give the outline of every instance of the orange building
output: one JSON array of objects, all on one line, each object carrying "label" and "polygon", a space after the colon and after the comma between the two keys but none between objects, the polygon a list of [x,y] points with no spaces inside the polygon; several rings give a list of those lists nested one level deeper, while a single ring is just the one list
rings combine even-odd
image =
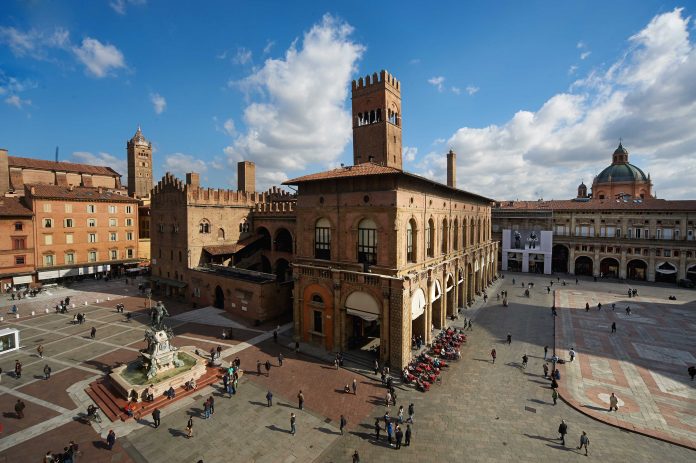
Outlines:
[{"label": "orange building", "polygon": [[67,277],[77,277],[94,274],[123,274],[125,266],[134,265],[138,262],[138,200],[110,190],[99,188],[47,185],[25,185],[25,197],[27,206],[35,213],[34,241],[36,245],[36,259],[37,279],[43,283]]},{"label": "orange building", "polygon": [[0,251],[0,285],[3,292],[7,292],[13,288],[25,287],[33,281],[32,276],[35,270],[34,251],[33,212],[22,204],[18,198],[5,197],[0,199]]}]

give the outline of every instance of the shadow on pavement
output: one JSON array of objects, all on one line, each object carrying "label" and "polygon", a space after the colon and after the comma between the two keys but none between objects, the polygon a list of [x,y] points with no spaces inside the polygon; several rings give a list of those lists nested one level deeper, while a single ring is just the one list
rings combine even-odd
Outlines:
[{"label": "shadow on pavement", "polygon": [[291,434],[291,431],[286,429],[280,428],[278,426],[274,425],[267,425],[266,428],[273,431],[281,432]]}]

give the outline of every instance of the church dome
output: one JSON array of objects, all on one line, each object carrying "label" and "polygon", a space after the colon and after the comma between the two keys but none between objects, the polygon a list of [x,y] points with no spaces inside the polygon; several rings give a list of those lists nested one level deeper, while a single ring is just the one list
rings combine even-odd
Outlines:
[{"label": "church dome", "polygon": [[613,182],[631,182],[635,181],[642,182],[647,182],[648,179],[644,172],[639,168],[629,163],[623,164],[612,164],[600,172],[596,179],[596,183]]}]

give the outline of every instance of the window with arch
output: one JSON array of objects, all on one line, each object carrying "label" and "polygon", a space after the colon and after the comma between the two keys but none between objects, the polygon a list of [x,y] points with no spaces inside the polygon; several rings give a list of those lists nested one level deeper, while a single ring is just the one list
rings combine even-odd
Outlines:
[{"label": "window with arch", "polygon": [[459,224],[458,219],[455,219],[453,227],[453,249],[458,251],[459,247],[459,232],[458,234]]},{"label": "window with arch", "polygon": [[429,257],[434,257],[434,223],[431,218],[428,222],[425,232],[426,243],[425,243],[427,255]]},{"label": "window with arch", "polygon": [[225,232],[223,228],[220,228],[219,227],[217,236],[218,240],[224,240],[225,238]]},{"label": "window with arch", "polygon": [[376,262],[377,246],[377,227],[374,221],[370,219],[363,219],[358,226],[358,235],[357,258],[360,263],[375,264]]},{"label": "window with arch", "polygon": [[472,218],[470,225],[470,237],[469,244],[471,245],[475,245],[475,222]]},{"label": "window with arch", "polygon": [[448,251],[448,241],[449,229],[447,219],[443,219],[442,225],[441,236],[441,253],[445,255]]},{"label": "window with arch", "polygon": [[331,232],[329,219],[321,218],[316,221],[315,226],[315,259],[331,260]]},{"label": "window with arch", "polygon": [[414,244],[417,240],[416,233],[416,223],[412,218],[407,224],[406,246],[407,256],[407,262],[416,262],[416,249]]},{"label": "window with arch", "polygon": [[203,219],[199,224],[199,233],[206,234],[210,233],[210,223],[207,219]]},{"label": "window with arch", "polygon": [[322,307],[324,306],[324,302],[322,298],[319,294],[314,294],[311,299],[311,302],[316,305],[318,305]]}]

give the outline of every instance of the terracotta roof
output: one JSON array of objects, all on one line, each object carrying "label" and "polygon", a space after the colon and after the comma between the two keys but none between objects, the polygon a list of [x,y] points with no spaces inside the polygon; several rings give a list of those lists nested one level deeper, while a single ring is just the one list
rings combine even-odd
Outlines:
[{"label": "terracotta roof", "polygon": [[232,244],[214,245],[208,246],[204,246],[203,249],[205,252],[213,256],[227,255],[234,254],[240,251],[249,245],[259,240],[265,238],[261,235],[256,235],[245,239]]},{"label": "terracotta roof", "polygon": [[650,199],[635,200],[631,199],[624,200],[608,199],[591,199],[586,201],[566,200],[534,201],[501,201],[499,207],[495,207],[493,210],[562,210],[648,210],[659,211],[663,210],[678,211],[696,211],[696,200],[669,200],[648,198]]},{"label": "terracotta roof", "polygon": [[74,187],[53,185],[37,184],[25,185],[25,195],[40,198],[97,201],[125,202],[138,203],[137,199],[102,188],[92,187]]},{"label": "terracotta roof", "polygon": [[376,175],[401,173],[402,171],[398,169],[368,162],[362,164],[347,166],[327,171],[307,175],[283,182],[284,185],[291,185],[306,182],[323,180],[328,179],[354,177]]},{"label": "terracotta roof", "polygon": [[95,175],[101,175],[113,177],[116,176],[120,177],[121,175],[110,167],[64,162],[57,162],[48,160],[8,156],[8,161],[9,167],[19,167],[33,169],[56,171],[78,173],[83,173]]},{"label": "terracotta roof", "polygon": [[492,199],[460,189],[450,187],[434,180],[411,173],[394,168],[380,165],[370,162],[362,163],[362,164],[347,166],[331,170],[308,175],[285,181],[282,185],[293,185],[306,182],[353,177],[394,174],[412,178],[447,189],[462,193],[485,202],[494,202]]},{"label": "terracotta roof", "polygon": [[29,217],[34,216],[32,210],[23,205],[19,199],[14,197],[4,197],[0,199],[0,216],[27,216]]}]

